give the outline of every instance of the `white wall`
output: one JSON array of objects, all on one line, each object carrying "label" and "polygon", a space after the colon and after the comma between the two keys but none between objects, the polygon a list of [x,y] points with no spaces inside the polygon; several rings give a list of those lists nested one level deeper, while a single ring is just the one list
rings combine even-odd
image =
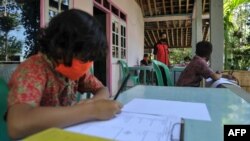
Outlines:
[{"label": "white wall", "polygon": [[128,63],[129,66],[136,65],[137,63],[138,58],[139,60],[139,61],[143,58],[144,46],[144,21],[142,13],[140,8],[136,2],[134,1],[136,0],[112,0],[112,2],[116,4],[120,9],[127,14],[127,25],[128,31],[127,29],[128,35],[128,46],[127,44],[128,50],[128,55],[127,59]]},{"label": "white wall", "polygon": [[[142,13],[140,8],[137,3],[133,0],[111,0],[112,4],[113,3],[127,15],[127,61],[129,66],[137,65],[138,62],[143,58],[144,50],[144,21]],[[112,65],[112,94],[114,95],[117,91],[121,83],[120,80],[120,68],[118,64],[114,63]]]},{"label": "white wall", "polygon": [[93,15],[93,0],[73,0],[72,5],[73,3],[73,8],[82,10],[89,13],[89,14]]}]

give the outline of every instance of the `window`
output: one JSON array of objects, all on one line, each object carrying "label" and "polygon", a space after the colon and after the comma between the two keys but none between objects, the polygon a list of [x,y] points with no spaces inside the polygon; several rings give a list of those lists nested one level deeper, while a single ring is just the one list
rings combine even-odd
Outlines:
[{"label": "window", "polygon": [[98,3],[101,4],[101,0],[94,0]]},{"label": "window", "polygon": [[121,35],[120,33],[121,37],[120,35],[121,43],[121,57],[122,59],[126,59],[126,27],[123,25],[120,26],[121,28],[120,32],[121,30]]},{"label": "window", "polygon": [[112,5],[111,8],[112,13],[118,16],[119,16],[119,10],[115,7]]},{"label": "window", "polygon": [[118,44],[119,36],[119,26],[117,21],[112,21],[112,54],[113,58],[119,58],[119,42]]},{"label": "window", "polygon": [[59,13],[63,11],[65,11],[69,9],[69,4],[70,0],[49,0],[49,10],[48,12],[49,20]]},{"label": "window", "polygon": [[122,12],[120,12],[120,18],[124,20],[125,22],[126,20],[126,15]]},{"label": "window", "polygon": [[110,2],[110,0],[95,0],[94,3],[98,5],[100,5],[100,4],[104,6],[106,10],[110,11],[112,13],[112,17],[111,33],[112,33],[111,38],[111,47],[112,49],[110,53],[112,54],[112,62],[117,62],[118,59],[126,59],[127,55],[127,49],[126,40],[127,42],[126,34],[127,36],[126,29],[126,19],[127,19],[126,15]]},{"label": "window", "polygon": [[62,0],[62,4],[68,6],[69,6],[69,0]]},{"label": "window", "polygon": [[110,2],[109,4],[108,0],[103,0],[103,4],[105,8],[110,9]]},{"label": "window", "polygon": [[49,19],[50,19],[56,15],[57,14],[56,10],[49,9]]},{"label": "window", "polygon": [[117,17],[116,16],[112,16],[112,55],[113,59],[126,59],[127,52],[126,43],[126,23]]}]

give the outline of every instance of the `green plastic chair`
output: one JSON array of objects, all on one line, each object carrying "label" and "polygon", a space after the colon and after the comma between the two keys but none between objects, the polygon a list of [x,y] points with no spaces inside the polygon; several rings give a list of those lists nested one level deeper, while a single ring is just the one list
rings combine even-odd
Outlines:
[{"label": "green plastic chair", "polygon": [[7,102],[8,90],[9,92],[7,84],[3,78],[0,78],[0,140],[3,141],[9,141],[10,139],[8,135],[7,126],[7,124],[4,118],[5,115],[7,110]]},{"label": "green plastic chair", "polygon": [[[82,94],[78,92],[76,98],[78,103],[81,99]],[[87,99],[91,98],[91,93],[87,92],[89,93],[86,93],[86,97]],[[93,74],[94,74],[94,68],[92,64],[92,67],[90,69],[90,73]]]},{"label": "green plastic chair", "polygon": [[18,66],[19,64],[20,63],[17,63],[13,64],[0,64],[0,76],[4,81],[8,83],[10,79],[12,74]]},{"label": "green plastic chair", "polygon": [[[126,62],[122,60],[119,60],[118,63],[120,64],[122,72],[122,79],[123,81],[129,72],[128,66]],[[129,79],[132,80],[132,81],[134,85],[138,85],[139,83],[139,77],[138,76],[130,75]]]},{"label": "green plastic chair", "polygon": [[[156,72],[156,76],[157,80],[159,86],[164,86],[163,77],[167,77],[167,82],[168,86],[174,86],[173,83],[172,79],[171,78],[170,72],[168,66],[161,62],[156,60],[152,60],[154,71]],[[166,76],[163,76],[160,68],[161,67],[164,69]]]},{"label": "green plastic chair", "polygon": [[171,70],[173,78],[174,85],[176,85],[177,82],[182,72],[184,71],[185,67],[175,67],[171,68]]}]

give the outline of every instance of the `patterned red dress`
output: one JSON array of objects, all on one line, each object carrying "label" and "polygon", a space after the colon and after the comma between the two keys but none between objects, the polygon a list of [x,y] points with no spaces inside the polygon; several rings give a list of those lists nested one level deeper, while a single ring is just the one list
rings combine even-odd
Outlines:
[{"label": "patterned red dress", "polygon": [[18,66],[18,67],[13,74],[9,82],[9,89],[8,106],[20,103],[25,103],[29,104],[33,106],[68,106],[72,105],[76,103],[76,95],[77,91],[82,92],[80,93],[86,92],[90,92],[95,93],[98,89],[103,87],[103,84],[95,77],[89,73],[85,74],[83,77],[76,81],[69,80],[57,72],[56,73],[55,68],[50,60],[43,54],[39,53],[39,54],[33,56],[28,59]]}]

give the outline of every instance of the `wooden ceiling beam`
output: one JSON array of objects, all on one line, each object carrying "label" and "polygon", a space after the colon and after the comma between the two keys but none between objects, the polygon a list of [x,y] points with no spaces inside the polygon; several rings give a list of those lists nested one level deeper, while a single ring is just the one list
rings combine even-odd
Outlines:
[{"label": "wooden ceiling beam", "polygon": [[171,33],[172,41],[172,46],[174,46],[174,29],[171,29]]},{"label": "wooden ceiling beam", "polygon": [[160,28],[159,23],[160,22],[156,22],[157,26],[157,28]]},{"label": "wooden ceiling beam", "polygon": [[183,28],[181,28],[181,39],[180,43],[181,41],[181,46],[183,46],[183,41],[184,43],[183,36],[184,32],[183,34]]},{"label": "wooden ceiling beam", "polygon": [[173,0],[170,1],[171,9],[171,14],[174,14],[174,11]]},{"label": "wooden ceiling beam", "polygon": [[202,13],[206,12],[205,11],[206,0],[203,0],[203,5],[202,10],[203,12]]},{"label": "wooden ceiling beam", "polygon": [[150,16],[152,16],[153,15],[151,7],[151,4],[150,0],[147,0],[149,12],[150,12]]},{"label": "wooden ceiling beam", "polygon": [[165,21],[180,20],[184,20],[191,19],[191,16],[193,15],[189,14],[175,14],[173,15],[160,16],[156,17],[146,17],[144,18],[144,22],[152,22],[161,21]]},{"label": "wooden ceiling beam", "polygon": [[156,44],[157,42],[157,40],[155,36],[154,31],[151,31],[152,34],[155,41]]},{"label": "wooden ceiling beam", "polygon": [[189,9],[189,0],[186,0],[186,13],[188,13]]},{"label": "wooden ceiling beam", "polygon": [[154,2],[154,7],[155,15],[158,15],[158,11],[156,5],[156,0],[152,0],[154,1],[153,4]]},{"label": "wooden ceiling beam", "polygon": [[[188,13],[189,9],[189,0],[186,0],[186,13]],[[186,28],[188,25],[188,20],[186,20],[185,25]]]},{"label": "wooden ceiling beam", "polygon": [[170,47],[170,41],[168,31],[168,29],[166,29],[166,32],[168,44]]},{"label": "wooden ceiling beam", "polygon": [[197,3],[196,5],[196,0],[195,1],[193,7],[192,19],[195,19],[197,14],[196,13],[196,9]]},{"label": "wooden ceiling beam", "polygon": [[[177,28],[172,27],[168,27],[164,28],[160,27],[162,28],[146,28],[144,29],[149,31],[150,30],[160,30],[173,29],[180,29],[184,27],[175,27]],[[185,27],[186,28],[192,28],[190,27]]]},{"label": "wooden ceiling beam", "polygon": [[166,21],[167,28],[169,28],[169,22]]},{"label": "wooden ceiling beam", "polygon": [[176,28],[177,28],[176,25],[176,21],[172,21],[173,23],[173,27]]},{"label": "wooden ceiling beam", "polygon": [[144,0],[138,0],[140,1],[140,5],[142,12],[143,16],[145,16],[143,3],[141,2]]},{"label": "wooden ceiling beam", "polygon": [[166,15],[166,11],[165,0],[162,0],[163,8],[164,15]]},{"label": "wooden ceiling beam", "polygon": [[179,0],[179,14],[181,14],[181,0]]},{"label": "wooden ceiling beam", "polygon": [[154,43],[151,38],[151,36],[150,36],[148,31],[146,31],[146,33],[152,45],[154,45]]},{"label": "wooden ceiling beam", "polygon": [[188,30],[190,29],[186,28],[186,33],[185,42],[186,40],[185,44],[187,47],[188,43]]},{"label": "wooden ceiling beam", "polygon": [[151,46],[152,44],[151,45],[145,36],[145,40],[148,46]]},{"label": "wooden ceiling beam", "polygon": [[[144,22],[153,22],[166,21],[181,20],[189,20],[193,17],[192,16],[191,14],[174,14],[172,15],[161,16],[153,17],[146,17],[144,18]],[[207,13],[202,15],[202,19],[209,19],[209,14]]]},{"label": "wooden ceiling beam", "polygon": [[[197,7],[196,0],[193,7],[192,19],[195,19],[197,14],[196,13],[196,5]],[[203,19],[209,19],[210,17],[209,13],[204,13],[203,11],[202,18]],[[204,5],[203,6],[204,8]]]},{"label": "wooden ceiling beam", "polygon": [[166,21],[167,28],[166,30],[165,28],[167,37],[168,43],[169,47],[170,45],[170,41],[169,37],[170,39],[168,32],[169,24],[170,23]]},{"label": "wooden ceiling beam", "polygon": [[158,31],[157,29],[157,34],[159,40],[160,38],[159,29]]},{"label": "wooden ceiling beam", "polygon": [[[154,5],[155,15],[158,15],[158,12],[156,4],[156,0],[154,0]],[[160,25],[159,27],[159,22],[157,22],[157,26],[159,29]],[[157,34],[157,39],[159,39],[159,34]],[[158,32],[158,31],[157,30],[157,32]]]},{"label": "wooden ceiling beam", "polygon": [[210,14],[209,13],[206,13],[202,14],[202,19],[210,19]]},{"label": "wooden ceiling beam", "polygon": [[177,28],[176,31],[176,45],[179,46],[179,33]]}]

